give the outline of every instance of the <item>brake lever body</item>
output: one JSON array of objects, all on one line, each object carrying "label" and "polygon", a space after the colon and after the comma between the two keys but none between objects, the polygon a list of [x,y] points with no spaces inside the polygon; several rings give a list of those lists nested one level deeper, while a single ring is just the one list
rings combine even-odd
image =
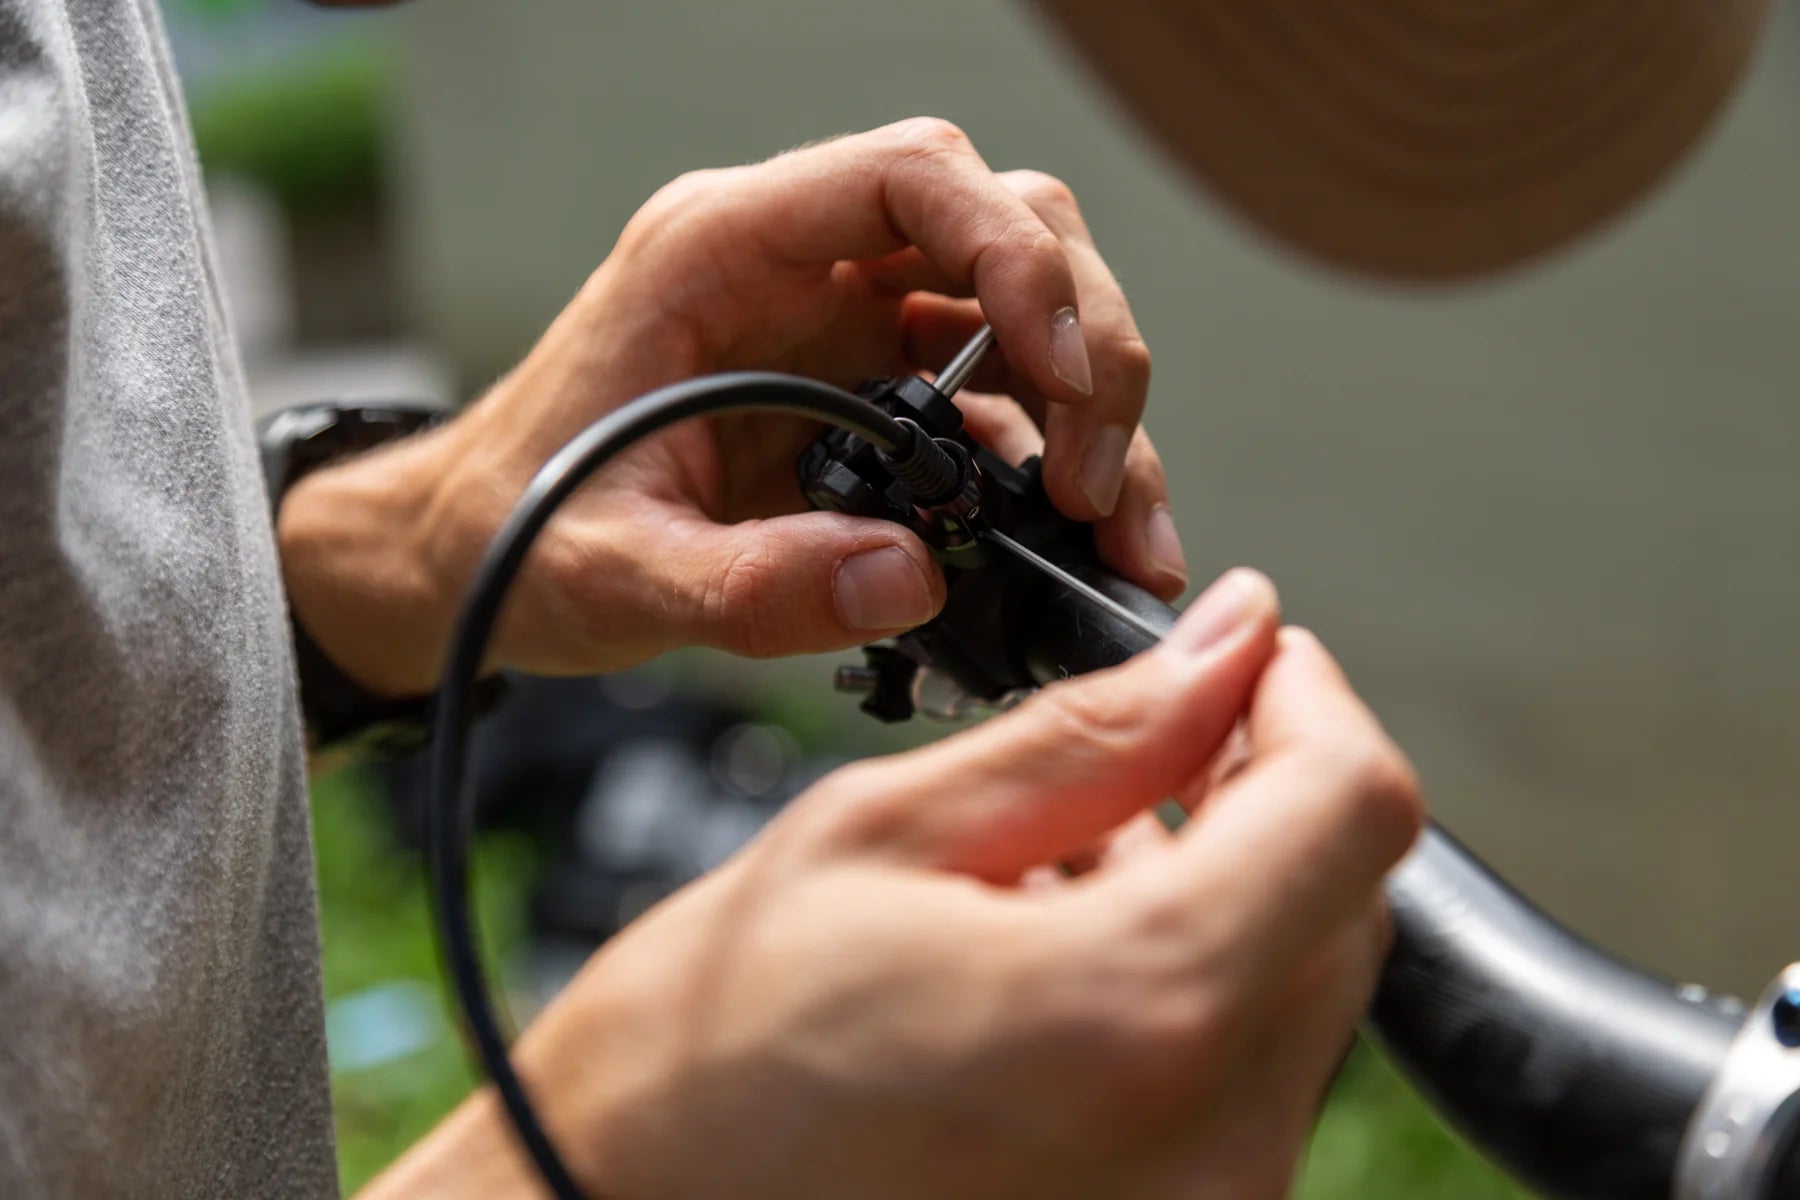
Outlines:
[{"label": "brake lever body", "polygon": [[914,421],[933,437],[956,441],[971,457],[978,496],[956,516],[916,507],[871,446],[847,430],[828,430],[809,446],[799,460],[800,489],[815,509],[893,520],[913,530],[931,549],[946,579],[946,601],[937,618],[882,645],[865,648],[865,666],[838,672],[839,689],[864,692],[863,710],[885,721],[903,721],[917,714],[952,719],[974,708],[1002,708],[1030,689],[1071,673],[1060,650],[1099,640],[1122,659],[1159,636],[1157,623],[1169,610],[1102,567],[1089,526],[1060,514],[1044,490],[1038,457],[1013,465],[967,435],[955,403],[921,378],[870,380],[857,393],[893,415]]}]

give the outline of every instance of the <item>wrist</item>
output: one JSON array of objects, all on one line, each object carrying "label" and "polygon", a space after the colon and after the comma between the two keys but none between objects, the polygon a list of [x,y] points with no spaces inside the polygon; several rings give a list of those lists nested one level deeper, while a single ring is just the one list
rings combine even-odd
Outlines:
[{"label": "wrist", "polygon": [[433,464],[446,427],[305,475],[286,492],[277,515],[277,538],[289,602],[295,621],[338,669],[369,692],[388,697],[418,696],[433,691],[459,590],[451,581],[454,560]]},{"label": "wrist", "polygon": [[[534,1108],[561,1159],[584,1192],[595,1195],[639,1195],[637,1178],[619,1147],[620,1138],[629,1139],[633,1115],[641,1117],[655,1092],[651,1057],[643,1052],[668,1015],[630,995],[630,989],[613,993],[595,985],[591,961],[580,982],[571,986],[526,1029],[510,1057]],[[525,1150],[492,1084],[480,1088],[358,1195],[357,1200],[384,1200],[428,1196],[444,1199],[544,1196],[543,1179]]]},{"label": "wrist", "polygon": [[[277,515],[277,535],[293,618],[341,672],[372,693],[392,697],[416,696],[433,691],[460,600],[491,535],[536,469],[589,421],[647,390],[700,371],[694,335],[686,324],[627,301],[613,272],[602,266],[523,362],[448,425],[305,475],[288,489]],[[494,640],[511,646],[508,664],[538,670],[566,668],[565,643],[583,624],[558,598],[557,589],[531,586],[536,572],[528,569]],[[606,661],[606,654],[589,652],[580,661]]]}]

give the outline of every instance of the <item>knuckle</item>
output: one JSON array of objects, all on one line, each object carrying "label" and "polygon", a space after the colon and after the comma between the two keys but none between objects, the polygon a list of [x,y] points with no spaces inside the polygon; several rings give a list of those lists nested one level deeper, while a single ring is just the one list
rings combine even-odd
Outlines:
[{"label": "knuckle", "polygon": [[1008,172],[1007,179],[1016,193],[1035,209],[1079,211],[1078,201],[1073,191],[1064,181],[1048,173],[1031,169]]},{"label": "knuckle", "polygon": [[903,846],[917,836],[918,815],[915,806],[908,803],[904,788],[895,788],[896,777],[904,773],[903,755],[857,761],[834,770],[814,783],[784,814],[791,813],[789,820],[806,830],[809,839],[826,848],[847,849]]},{"label": "knuckle", "polygon": [[1024,710],[1034,714],[1048,743],[1084,751],[1104,759],[1133,751],[1146,729],[1142,713],[1103,678],[1059,681],[1044,687],[1024,705]]},{"label": "knuckle", "polygon": [[1045,275],[1066,277],[1070,270],[1065,250],[1059,238],[1033,215],[1013,220],[997,228],[981,247],[972,266],[972,273],[978,281],[988,273],[1005,273],[1015,284],[1028,278],[1041,280]]},{"label": "knuckle", "polygon": [[641,212],[655,218],[667,218],[684,213],[701,204],[716,190],[718,171],[707,169],[686,172],[659,188],[644,205]]},{"label": "knuckle", "polygon": [[1416,838],[1424,819],[1422,791],[1416,772],[1403,754],[1383,736],[1322,750],[1323,768],[1340,781],[1341,793],[1354,821],[1377,843],[1398,855]]},{"label": "knuckle", "polygon": [[900,796],[904,789],[895,785],[908,774],[909,755],[904,752],[858,760],[835,768],[814,786],[814,790],[821,790],[836,803],[845,806],[866,805],[879,823],[889,811],[901,808]]},{"label": "knuckle", "polygon": [[944,118],[929,116],[905,119],[889,127],[890,133],[903,150],[912,153],[932,154],[966,152],[972,144],[968,136],[959,126]]},{"label": "knuckle", "polygon": [[707,220],[714,207],[729,191],[729,180],[734,168],[711,168],[688,171],[659,188],[633,216],[620,238],[623,244],[634,245],[688,229],[698,220]]},{"label": "knuckle", "polygon": [[796,816],[809,815],[824,823],[830,830],[838,830],[845,825],[845,814],[855,808],[846,802],[852,798],[868,795],[878,781],[870,777],[869,760],[840,765],[814,781],[789,809]]},{"label": "knuckle", "polygon": [[1009,228],[1002,240],[1022,259],[1039,262],[1059,270],[1067,270],[1067,256],[1061,240],[1047,227],[1038,221],[1021,221]]},{"label": "knuckle", "polygon": [[1147,394],[1151,382],[1152,364],[1150,351],[1144,339],[1134,331],[1123,331],[1109,335],[1102,341],[1099,351],[1118,374],[1122,385],[1128,394]]},{"label": "knuckle", "polygon": [[723,649],[750,658],[770,658],[781,651],[773,635],[774,623],[769,620],[769,609],[777,601],[778,568],[765,547],[753,537],[742,540],[710,570],[703,592],[702,614],[708,628],[715,630]]},{"label": "knuckle", "polygon": [[792,864],[855,849],[859,836],[850,819],[856,807],[848,801],[856,795],[856,782],[838,777],[854,768],[846,767],[831,772],[816,780],[775,814],[757,835],[755,842],[767,861],[786,859]]}]

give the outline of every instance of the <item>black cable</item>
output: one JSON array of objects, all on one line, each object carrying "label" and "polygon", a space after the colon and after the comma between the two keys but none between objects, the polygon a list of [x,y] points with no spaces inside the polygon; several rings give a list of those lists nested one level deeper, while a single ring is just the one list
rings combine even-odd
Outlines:
[{"label": "black cable", "polygon": [[583,1200],[583,1195],[537,1116],[514,1069],[489,991],[468,904],[468,845],[472,822],[466,775],[474,693],[493,628],[516,572],[552,513],[599,468],[642,439],[690,417],[748,410],[784,412],[835,424],[862,437],[886,455],[912,447],[913,434],[869,401],[829,385],[798,377],[769,373],[732,373],[693,379],[654,391],[586,428],[552,457],[537,473],[484,552],[453,633],[434,706],[427,806],[427,839],[440,948],[477,1057],[494,1084],[524,1147],[558,1200]]}]

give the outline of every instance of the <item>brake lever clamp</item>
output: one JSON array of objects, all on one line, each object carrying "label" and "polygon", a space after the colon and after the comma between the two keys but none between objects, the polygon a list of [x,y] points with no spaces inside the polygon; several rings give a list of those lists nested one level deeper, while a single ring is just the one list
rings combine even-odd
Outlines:
[{"label": "brake lever clamp", "polygon": [[798,464],[801,491],[812,508],[895,521],[914,531],[930,548],[946,576],[946,603],[937,618],[884,644],[864,648],[865,665],[838,671],[838,690],[863,693],[862,710],[886,722],[906,721],[916,714],[953,721],[975,708],[1002,709],[1038,683],[1012,635],[1033,596],[1042,593],[1032,572],[985,542],[980,533],[994,528],[1058,564],[1098,566],[1090,527],[1058,513],[1045,493],[1036,456],[1015,466],[968,436],[960,410],[944,392],[922,377],[868,380],[856,393],[895,417],[912,423],[965,465],[962,488],[946,501],[923,509],[873,445],[840,428],[825,431],[802,452]]}]

